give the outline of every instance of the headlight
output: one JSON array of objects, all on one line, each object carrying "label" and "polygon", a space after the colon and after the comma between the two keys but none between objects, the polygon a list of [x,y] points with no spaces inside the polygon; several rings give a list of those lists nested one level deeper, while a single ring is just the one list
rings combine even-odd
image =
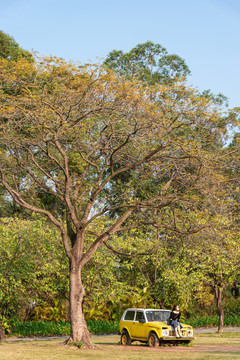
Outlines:
[{"label": "headlight", "polygon": [[192,330],[188,330],[187,332],[187,336],[192,337],[193,335],[193,331]]},{"label": "headlight", "polygon": [[162,330],[162,336],[169,336],[169,330]]}]

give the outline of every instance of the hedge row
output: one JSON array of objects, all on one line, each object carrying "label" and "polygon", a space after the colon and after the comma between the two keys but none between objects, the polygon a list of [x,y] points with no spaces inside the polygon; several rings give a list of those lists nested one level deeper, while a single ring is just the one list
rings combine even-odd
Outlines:
[{"label": "hedge row", "polygon": [[[57,336],[70,335],[70,322],[64,322],[36,321],[25,321],[25,322],[17,320],[11,323],[11,335],[20,336]],[[91,334],[104,334],[119,333],[119,323],[115,321],[116,322],[98,321],[87,321],[88,328]]]},{"label": "hedge row", "polygon": [[[24,322],[18,320],[11,323],[11,335],[20,336],[55,336],[70,335],[70,322],[60,322],[38,321],[28,321]],[[91,321],[87,321],[88,328],[91,334],[115,334],[119,332],[119,324],[117,321],[107,322],[109,321],[93,320]],[[193,318],[186,320],[186,323],[196,328],[199,327],[218,327],[218,316],[210,316],[208,317],[199,317]],[[229,317],[225,317],[224,322],[224,326],[240,326],[240,316],[236,316]]]},{"label": "hedge row", "polygon": [[[203,317],[197,317],[186,320],[186,322],[196,328],[203,327],[218,327],[219,317],[216,315],[213,316]],[[232,326],[232,327],[236,326],[240,326],[240,316],[234,315],[233,316],[225,317],[224,318],[224,326]]]}]

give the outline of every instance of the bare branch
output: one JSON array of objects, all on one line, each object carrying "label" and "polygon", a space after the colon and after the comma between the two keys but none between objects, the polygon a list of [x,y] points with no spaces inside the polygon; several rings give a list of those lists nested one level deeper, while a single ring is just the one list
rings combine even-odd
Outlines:
[{"label": "bare branch", "polygon": [[131,253],[121,252],[115,249],[105,241],[104,240],[103,244],[116,255],[117,255],[121,258],[123,257],[127,257],[131,258],[141,256],[147,256],[151,254],[159,245],[158,244],[153,247],[149,250],[145,252],[133,253]]},{"label": "bare branch", "polygon": [[44,100],[42,100],[42,103],[46,105],[58,115],[61,121],[61,125],[64,121],[63,115],[56,109],[56,108],[46,101]]}]

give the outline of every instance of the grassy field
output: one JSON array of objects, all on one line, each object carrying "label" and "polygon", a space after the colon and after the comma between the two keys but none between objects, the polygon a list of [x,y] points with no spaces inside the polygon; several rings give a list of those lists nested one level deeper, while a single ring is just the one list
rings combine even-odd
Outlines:
[{"label": "grassy field", "polygon": [[119,340],[119,336],[115,335],[109,336],[94,336],[93,339],[98,348],[94,350],[71,348],[64,345],[62,340],[14,341],[0,344],[0,360],[49,360],[53,359],[60,360],[73,360],[77,359],[86,360],[102,360],[106,359],[117,360],[152,360],[161,359],[165,360],[178,359],[202,359],[240,359],[240,333],[225,333],[221,335],[215,334],[200,334],[192,346],[167,346],[155,348],[150,348],[145,345],[134,343],[130,346],[122,346],[118,344]]}]

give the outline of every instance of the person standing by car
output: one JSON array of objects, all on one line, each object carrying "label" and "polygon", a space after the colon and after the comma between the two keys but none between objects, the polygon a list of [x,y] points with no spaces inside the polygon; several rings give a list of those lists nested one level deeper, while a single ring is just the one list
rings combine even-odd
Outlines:
[{"label": "person standing by car", "polygon": [[174,305],[174,306],[170,314],[169,321],[168,319],[168,324],[171,325],[174,331],[174,334],[177,338],[181,338],[182,336],[180,328],[181,328],[180,319],[181,314],[178,305]]}]

